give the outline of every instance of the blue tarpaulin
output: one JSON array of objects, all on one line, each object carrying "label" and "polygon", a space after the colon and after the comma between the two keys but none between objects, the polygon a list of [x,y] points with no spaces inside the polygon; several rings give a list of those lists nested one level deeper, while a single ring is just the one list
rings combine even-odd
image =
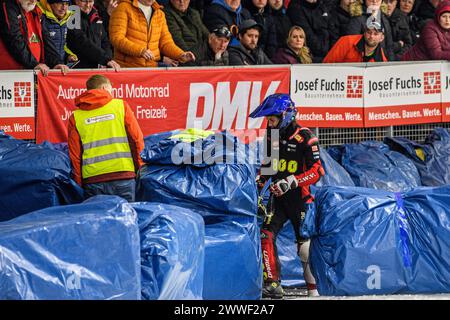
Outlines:
[{"label": "blue tarpaulin", "polygon": [[391,149],[399,152],[411,159],[419,172],[422,185],[427,186],[438,186],[450,184],[450,134],[445,128],[435,128],[426,139],[424,144],[414,142],[405,138],[396,138],[386,137],[384,141]]},{"label": "blue tarpaulin", "polygon": [[319,181],[314,185],[317,187],[329,185],[338,186],[338,185],[343,186],[353,186],[355,185],[352,179],[347,171],[334,159],[330,156],[326,149],[320,148],[320,159],[323,167],[325,171],[325,176],[321,177]]},{"label": "blue tarpaulin", "polygon": [[389,150],[388,146],[378,141],[367,141],[357,144],[346,144],[337,148],[331,148],[330,152],[334,159],[341,159],[340,163],[350,175],[356,186],[378,189],[397,192],[398,191],[405,191],[421,185],[420,177],[416,168],[411,160],[398,152]]},{"label": "blue tarpaulin", "polygon": [[70,178],[71,166],[69,158],[66,154],[44,145],[38,145],[15,139],[0,133],[0,221],[5,221],[29,212],[52,206],[76,203],[83,201],[82,189]]},{"label": "blue tarpaulin", "polygon": [[191,300],[202,299],[203,288],[205,245],[204,223],[201,216],[188,209],[166,204],[142,202],[131,204],[138,214],[141,242],[142,288],[142,298],[150,300]]},{"label": "blue tarpaulin", "polygon": [[139,232],[135,210],[122,198],[111,196],[97,196],[81,204],[53,207],[33,212],[0,224],[0,299],[141,299],[140,273],[140,253]]},{"label": "blue tarpaulin", "polygon": [[315,209],[304,226],[303,236],[312,236],[310,256],[312,269],[321,295],[362,295],[385,294],[441,293],[450,292],[450,233],[450,186],[433,188],[422,187],[403,193],[394,193],[385,191],[354,187],[325,187],[318,190],[316,196]]},{"label": "blue tarpaulin", "polygon": [[[205,223],[205,272],[203,294],[203,299],[259,299],[261,291],[262,277],[259,231],[256,218],[257,208],[257,193],[255,181],[255,167],[246,157],[247,147],[235,137],[224,132],[191,142],[184,142],[179,139],[170,139],[171,135],[165,134],[150,139],[154,144],[146,143],[146,149],[142,152],[143,159],[147,164],[142,168],[138,181],[137,200],[143,201],[157,202],[181,206],[201,215]],[[242,256],[241,248],[245,248],[246,255]],[[239,276],[230,277],[237,272]]]}]

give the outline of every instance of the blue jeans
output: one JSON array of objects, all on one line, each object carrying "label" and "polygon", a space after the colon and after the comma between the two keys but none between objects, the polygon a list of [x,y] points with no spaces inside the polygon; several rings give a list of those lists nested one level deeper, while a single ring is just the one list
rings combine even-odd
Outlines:
[{"label": "blue jeans", "polygon": [[117,180],[105,182],[87,184],[83,186],[85,197],[87,199],[93,196],[98,195],[116,195],[121,197],[125,199],[129,202],[135,202],[135,192],[136,184],[135,179],[129,179],[127,180]]}]

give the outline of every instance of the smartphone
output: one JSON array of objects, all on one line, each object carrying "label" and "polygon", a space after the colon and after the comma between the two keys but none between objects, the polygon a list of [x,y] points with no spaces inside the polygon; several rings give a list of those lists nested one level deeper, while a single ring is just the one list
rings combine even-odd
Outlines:
[{"label": "smartphone", "polygon": [[76,60],[78,61],[72,62],[67,63],[67,66],[72,69],[73,68],[80,62],[80,60]]}]

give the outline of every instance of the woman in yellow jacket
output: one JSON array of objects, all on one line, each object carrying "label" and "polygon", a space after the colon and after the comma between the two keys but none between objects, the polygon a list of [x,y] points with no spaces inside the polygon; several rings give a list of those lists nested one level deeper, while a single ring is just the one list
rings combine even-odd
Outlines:
[{"label": "woman in yellow jacket", "polygon": [[114,60],[118,62],[121,67],[157,67],[162,55],[183,63],[195,60],[194,54],[189,51],[185,52],[175,44],[169,31],[164,13],[161,6],[154,0],[122,0],[112,14],[110,18],[109,30],[110,40],[114,48]]}]

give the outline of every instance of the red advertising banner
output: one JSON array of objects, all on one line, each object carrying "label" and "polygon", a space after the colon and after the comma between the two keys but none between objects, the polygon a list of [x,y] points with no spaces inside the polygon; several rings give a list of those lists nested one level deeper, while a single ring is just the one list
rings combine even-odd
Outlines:
[{"label": "red advertising banner", "polygon": [[415,64],[379,66],[372,67],[365,69],[364,82],[364,87],[365,127],[371,127],[442,122],[441,92],[441,63],[437,62]]},{"label": "red advertising banner", "polygon": [[275,93],[289,93],[290,67],[275,67],[273,68],[248,68],[179,69],[160,70],[156,69],[144,70],[126,70],[118,72],[106,71],[72,71],[69,76],[51,72],[47,77],[38,76],[38,96],[37,143],[47,140],[55,143],[67,141],[67,133],[68,119],[75,109],[74,99],[85,90],[85,82],[92,74],[102,74],[111,79],[113,87],[113,97],[126,100],[133,110],[145,136],[159,132],[192,127],[211,130],[234,129],[238,130],[260,128],[264,119],[249,119],[248,114],[255,109],[266,96]]},{"label": "red advertising banner", "polygon": [[35,139],[35,113],[34,90],[34,75],[33,71],[16,71],[14,72],[2,72],[0,79],[0,130],[2,130],[7,134],[12,136],[17,139]]}]

